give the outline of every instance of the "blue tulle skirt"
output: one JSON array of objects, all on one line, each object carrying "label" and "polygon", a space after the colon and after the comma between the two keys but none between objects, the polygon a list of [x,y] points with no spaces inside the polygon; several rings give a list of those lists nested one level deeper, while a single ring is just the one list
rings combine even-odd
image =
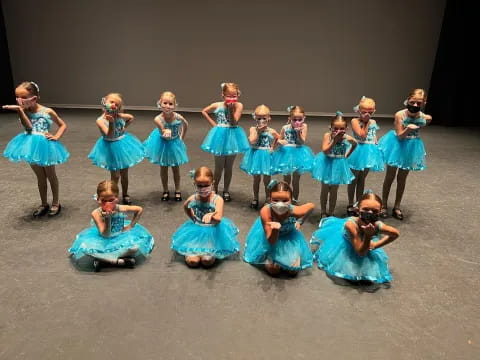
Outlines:
[{"label": "blue tulle skirt", "polygon": [[21,161],[40,166],[48,166],[57,165],[66,162],[70,155],[68,151],[60,141],[49,140],[42,134],[28,134],[22,133],[17,135],[8,143],[6,148],[3,153],[3,156],[14,162],[23,162]]},{"label": "blue tulle skirt", "polygon": [[223,217],[219,224],[213,225],[209,225],[195,223],[191,220],[186,221],[180,228],[178,228],[172,236],[172,241],[171,248],[178,253],[185,256],[198,256],[209,255],[216,258],[223,259],[240,251],[240,245],[237,238],[239,230],[232,221],[227,218]]},{"label": "blue tulle skirt", "polygon": [[330,275],[355,281],[362,280],[367,280],[379,283],[388,282],[392,280],[388,265],[388,257],[383,249],[377,249],[370,251],[363,257],[359,256],[355,251],[351,243],[345,236],[345,231],[344,226],[348,218],[343,218],[329,217],[322,220],[320,224],[320,228],[312,234],[311,243],[320,246],[314,256],[319,268],[323,269]]},{"label": "blue tulle skirt", "polygon": [[382,152],[387,165],[407,170],[419,171],[426,169],[426,154],[424,145],[421,138],[403,139],[398,138],[394,130],[391,130],[379,140],[379,147]]},{"label": "blue tulle skirt", "polygon": [[145,156],[145,150],[143,145],[138,138],[128,133],[125,133],[122,139],[115,141],[106,141],[103,137],[99,138],[88,156],[89,159],[91,159],[93,164],[99,167],[112,171],[116,171],[134,166],[143,160]]},{"label": "blue tulle skirt", "polygon": [[296,172],[303,173],[311,171],[315,155],[309,147],[305,145],[301,145],[299,146],[281,146],[278,150],[273,153],[273,174],[280,174],[287,175]]},{"label": "blue tulle skirt", "polygon": [[250,147],[247,137],[243,129],[239,126],[233,127],[224,127],[216,126],[212,127],[201,145],[201,149],[207,152],[209,152],[217,156],[233,155],[246,152]]},{"label": "blue tulle skirt", "polygon": [[351,170],[347,158],[334,158],[326,156],[323,152],[320,152],[315,158],[312,169],[312,178],[320,181],[325,184],[332,185],[350,184],[355,177]]},{"label": "blue tulle skirt", "polygon": [[[154,239],[147,229],[137,223],[132,229],[111,237],[103,237],[98,231],[95,225],[80,232],[77,236],[71,247],[68,251],[72,254],[74,260],[80,260],[83,256],[97,257],[101,259],[117,259],[129,249],[134,247],[138,247],[138,252],[133,256],[147,256],[152,250],[154,246]],[[131,221],[126,221],[124,225],[128,225]]]},{"label": "blue tulle skirt", "polygon": [[305,238],[301,232],[295,229],[285,234],[279,236],[277,242],[273,245],[269,243],[266,237],[262,222],[259,216],[254,223],[247,236],[243,258],[247,262],[253,264],[264,264],[268,262],[279,264],[281,268],[288,270],[299,271],[303,269],[311,267],[313,262],[313,257],[310,248],[307,243]]},{"label": "blue tulle skirt", "polygon": [[165,139],[161,136],[158,128],[152,131],[149,137],[145,140],[143,144],[145,148],[146,156],[152,163],[164,166],[178,166],[187,163],[189,160],[187,154],[187,149],[185,143],[178,137],[171,139]]},{"label": "blue tulle skirt", "polygon": [[383,171],[385,170],[384,163],[383,155],[379,148],[377,144],[363,143],[359,143],[355,150],[351,154],[348,159],[349,164],[352,169],[362,171],[368,169],[375,172]]},{"label": "blue tulle skirt", "polygon": [[250,148],[245,154],[240,165],[240,169],[250,175],[271,175],[272,171],[272,152],[268,149],[256,149]]}]

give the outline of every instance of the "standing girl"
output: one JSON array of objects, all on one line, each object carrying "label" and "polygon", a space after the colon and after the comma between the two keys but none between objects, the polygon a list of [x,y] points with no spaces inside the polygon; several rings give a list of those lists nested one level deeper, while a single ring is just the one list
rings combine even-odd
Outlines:
[{"label": "standing girl", "polygon": [[318,263],[318,267],[324,270],[329,274],[333,276],[355,281],[369,281],[379,283],[389,282],[392,278],[388,266],[388,257],[382,247],[395,240],[399,235],[398,230],[379,221],[378,217],[381,209],[381,199],[373,193],[367,193],[361,197],[358,205],[359,217],[340,218],[330,217],[321,220],[319,229],[313,233],[311,243],[320,247],[315,254],[315,259]]},{"label": "standing girl", "polygon": [[[38,187],[42,204],[33,212],[33,217],[42,216],[48,213],[49,217],[60,214],[61,206],[59,202],[59,184],[54,166],[66,162],[70,155],[64,146],[59,140],[66,130],[67,126],[63,120],[57,115],[55,111],[38,103],[39,95],[39,88],[37,84],[30,81],[21,83],[15,90],[17,105],[3,105],[4,109],[17,111],[21,124],[25,129],[24,133],[18,134],[8,144],[4,152],[3,156],[14,162],[24,161],[29,163],[37,178]],[[47,200],[47,180],[50,184],[53,197],[51,207]],[[50,134],[50,128],[53,121],[59,127],[55,134]]]},{"label": "standing girl", "polygon": [[168,186],[168,167],[172,168],[175,187],[175,201],[182,201],[180,186],[180,175],[179,166],[188,162],[187,150],[183,140],[186,134],[188,127],[188,122],[179,114],[173,111],[177,105],[175,96],[170,90],[162,93],[157,103],[157,107],[163,112],[155,118],[154,121],[158,128],[152,131],[150,135],[144,143],[146,155],[152,163],[160,165],[160,173],[163,189],[162,201],[168,201],[170,197]]},{"label": "standing girl", "polygon": [[351,216],[355,215],[353,204],[355,193],[358,201],[364,192],[365,180],[370,170],[375,172],[380,171],[384,171],[384,165],[383,156],[377,144],[376,132],[379,128],[375,120],[371,118],[375,111],[375,100],[363,96],[358,104],[353,108],[360,116],[351,120],[353,135],[358,143],[356,150],[352,153],[348,160],[351,168],[356,178],[348,185],[348,201],[347,214]]},{"label": "standing girl", "polygon": [[417,171],[424,170],[426,166],[425,159],[426,152],[423,142],[419,135],[419,129],[429,124],[433,118],[429,115],[425,114],[420,110],[426,105],[427,95],[423,89],[413,89],[405,102],[406,109],[401,110],[396,113],[394,122],[395,130],[391,130],[380,139],[379,146],[384,156],[387,165],[387,169],[383,185],[383,191],[382,195],[383,205],[381,216],[386,218],[387,214],[387,204],[391,187],[396,175],[397,181],[396,196],[394,206],[392,210],[392,216],[403,221],[403,214],[400,208],[401,201],[405,190],[406,180],[410,170]]},{"label": "standing girl", "polygon": [[273,173],[276,174],[280,173],[284,175],[284,181],[293,186],[293,203],[296,204],[299,196],[299,187],[301,174],[311,171],[314,159],[314,155],[310,148],[305,145],[307,137],[308,126],[305,122],[305,110],[300,106],[297,105],[286,108],[289,112],[288,123],[281,128],[279,144],[282,145],[273,155]]},{"label": "standing girl", "polygon": [[[324,134],[322,146],[322,151],[315,158],[312,170],[312,177],[322,182],[320,201],[321,205],[321,218],[333,215],[336,204],[338,188],[340,184],[348,184],[355,178],[350,169],[347,159],[355,148],[357,144],[356,140],[350,136],[346,135],[347,123],[343,117],[341,112],[337,112],[335,117],[331,120],[330,132]],[[327,199],[329,202],[328,214],[327,211]]]},{"label": "standing girl", "polygon": [[[118,205],[119,188],[115,181],[103,181],[97,185],[97,201],[100,206],[92,212],[91,216],[95,225],[84,230],[78,234],[69,251],[73,259],[81,263],[85,255],[96,271],[100,271],[102,264],[134,267],[136,263],[135,257],[142,255],[146,256],[153,250],[154,240],[151,234],[141,225],[137,223],[143,211],[140,206]],[[126,212],[134,212],[133,217],[131,221],[126,220]]]},{"label": "standing girl", "polygon": [[304,269],[312,266],[312,253],[303,235],[299,230],[305,219],[314,208],[313,202],[298,206],[292,205],[292,190],[289,184],[282,181],[272,180],[269,185],[270,193],[270,203],[264,206],[260,211],[260,215],[254,223],[247,236],[244,254],[244,259],[247,263],[264,265],[267,272],[272,275],[278,275],[282,269],[293,275]]},{"label": "standing girl", "polygon": [[[223,197],[226,202],[232,201],[229,191],[232,175],[234,161],[237,154],[245,152],[249,149],[249,144],[244,131],[238,125],[243,109],[243,104],[237,101],[241,94],[237,84],[233,83],[224,83],[221,85],[223,101],[213,103],[202,110],[202,114],[212,127],[201,146],[202,150],[212,153],[215,159],[214,182],[215,192],[218,192],[218,188],[223,172],[224,174],[224,180]],[[216,120],[214,121],[208,113],[215,113]]]},{"label": "standing girl", "polygon": [[193,267],[197,267],[201,264],[206,267],[212,266],[217,258],[222,259],[238,252],[240,247],[237,237],[239,230],[232,221],[223,216],[223,199],[212,191],[213,179],[212,171],[206,167],[201,167],[194,171],[193,175],[196,192],[187,199],[184,204],[184,208],[185,212],[189,218],[172,236],[172,241],[171,248],[180,254],[185,256],[185,260],[188,266]]},{"label": "standing girl", "polygon": [[128,194],[128,169],[143,160],[145,153],[142,143],[134,136],[124,130],[132,123],[134,119],[133,115],[122,112],[123,108],[123,100],[121,95],[117,93],[111,93],[102,98],[103,112],[101,116],[95,121],[102,135],[98,140],[92,149],[88,157],[94,165],[104,168],[110,171],[111,175],[111,180],[117,183],[121,179],[123,203],[129,205],[131,204],[131,200]]},{"label": "standing girl", "polygon": [[259,192],[260,182],[263,174],[263,181],[265,188],[265,196],[267,199],[267,186],[270,182],[272,169],[272,152],[279,135],[276,131],[268,126],[271,119],[270,110],[266,105],[258,105],[253,115],[256,122],[256,126],[250,128],[249,141],[252,146],[245,154],[241,164],[240,169],[253,176],[253,199],[250,205],[251,208],[258,209],[259,203]]}]

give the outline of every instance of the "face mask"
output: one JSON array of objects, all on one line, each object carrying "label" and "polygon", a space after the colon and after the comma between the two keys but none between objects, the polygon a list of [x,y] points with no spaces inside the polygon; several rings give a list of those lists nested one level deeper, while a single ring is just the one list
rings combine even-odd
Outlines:
[{"label": "face mask", "polygon": [[118,199],[115,199],[115,200],[103,203],[102,203],[101,207],[103,211],[108,212],[112,212],[115,210],[118,203]]},{"label": "face mask", "polygon": [[360,114],[361,119],[365,121],[369,121],[371,117],[373,114],[374,113],[364,112],[365,113],[360,112],[359,114]]},{"label": "face mask", "polygon": [[375,223],[377,220],[378,222],[378,215],[373,213],[374,212],[366,211],[360,211],[360,218],[364,221],[368,223]]},{"label": "face mask", "polygon": [[268,119],[266,119],[260,118],[262,119],[258,119],[256,120],[257,124],[257,128],[258,126],[259,128],[267,126],[268,121],[266,120]]},{"label": "face mask", "polygon": [[33,96],[33,97],[26,99],[20,98],[16,98],[17,104],[23,108],[25,109],[33,107],[36,104],[37,96]]},{"label": "face mask", "polygon": [[233,104],[237,102],[238,102],[238,97],[236,96],[226,96],[225,99],[225,103],[228,104]]},{"label": "face mask", "polygon": [[212,191],[212,185],[207,186],[203,187],[196,186],[196,191],[198,195],[202,197],[206,197],[210,195]]},{"label": "face mask", "polygon": [[407,103],[407,108],[410,113],[417,113],[421,110],[421,106],[415,106],[408,104]]},{"label": "face mask", "polygon": [[282,215],[288,212],[290,207],[289,208],[289,204],[281,201],[280,202],[276,202],[271,204],[271,207],[274,212],[279,215]]},{"label": "face mask", "polygon": [[304,119],[300,120],[293,120],[292,123],[293,127],[296,128],[300,128],[302,127],[304,123]]}]

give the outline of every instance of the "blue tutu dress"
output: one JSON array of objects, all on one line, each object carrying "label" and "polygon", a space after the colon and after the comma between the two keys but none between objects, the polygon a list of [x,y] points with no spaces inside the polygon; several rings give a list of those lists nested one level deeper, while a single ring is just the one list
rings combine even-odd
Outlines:
[{"label": "blue tutu dress", "polygon": [[[311,243],[320,246],[314,256],[319,268],[323,269],[329,274],[333,276],[355,281],[362,280],[367,280],[379,283],[384,283],[392,280],[388,265],[388,257],[382,248],[371,250],[363,257],[357,254],[352,245],[350,239],[350,233],[345,227],[346,221],[352,221],[358,226],[355,217],[345,218],[328,217],[323,219],[320,223],[320,228],[312,234]],[[380,235],[378,231],[371,241],[378,241]],[[377,225],[380,230],[384,224],[378,220]]]},{"label": "blue tutu dress", "polygon": [[[93,264],[93,258],[116,260],[124,255],[130,248],[138,247],[138,250],[134,257],[150,254],[154,246],[154,239],[147,229],[138,223],[131,229],[127,231],[122,231],[125,225],[129,225],[130,221],[126,220],[126,214],[118,211],[117,205],[117,212],[111,215],[110,227],[110,236],[106,237],[100,234],[96,226],[93,222],[92,226],[80,232],[68,251],[72,256],[75,261],[82,262],[86,255],[89,262]],[[99,213],[102,210],[98,208]]]},{"label": "blue tutu dress", "polygon": [[172,236],[172,241],[171,248],[178,253],[185,256],[204,256],[208,255],[217,258],[222,259],[239,252],[240,246],[237,237],[239,230],[232,221],[227,218],[223,217],[218,224],[205,224],[202,220],[204,215],[215,211],[215,201],[219,195],[215,195],[210,202],[203,202],[198,199],[196,194],[194,198],[188,205],[188,208],[193,210],[194,220],[189,219],[180,227],[175,232]]},{"label": "blue tutu dress", "polygon": [[[261,217],[258,217],[255,221],[247,236],[243,258],[245,262],[258,265],[268,263],[274,263],[286,270],[299,271],[312,266],[313,258],[310,248],[307,243],[305,238],[301,232],[294,227],[297,220],[294,216],[290,216],[282,222],[277,241],[273,245],[268,242],[262,223]],[[293,205],[289,211],[293,212]]]},{"label": "blue tutu dress", "polygon": [[250,175],[271,175],[272,169],[272,146],[275,139],[272,133],[272,129],[268,127],[267,131],[260,132],[256,142],[245,154],[240,165],[240,169]]},{"label": "blue tutu dress", "polygon": [[306,172],[310,172],[312,168],[314,159],[314,155],[311,149],[304,144],[302,144],[297,132],[290,124],[283,126],[284,134],[284,139],[289,143],[281,146],[273,153],[273,174],[280,174],[287,175],[296,172],[302,174]]},{"label": "blue tutu dress", "polygon": [[350,145],[347,140],[344,140],[335,144],[327,155],[323,152],[321,152],[315,157],[312,169],[312,178],[313,178],[325,184],[332,185],[350,184],[354,178],[354,174],[351,172],[349,163],[345,155]]},{"label": "blue tutu dress", "polygon": [[[375,141],[376,137],[376,131],[380,128],[375,121],[370,120],[368,124],[368,130],[366,138],[364,140],[353,131],[353,136],[357,141],[358,144],[356,148],[349,157],[348,161],[352,169],[362,171],[368,169],[375,172],[385,171],[383,155]],[[365,125],[361,120],[359,126],[363,129]]]},{"label": "blue tutu dress", "polygon": [[187,149],[185,144],[180,137],[180,129],[183,123],[178,117],[178,114],[175,113],[175,118],[171,123],[167,122],[162,118],[160,118],[164,128],[171,130],[171,138],[166,138],[162,136],[159,128],[154,129],[149,136],[144,142],[143,144],[145,148],[146,156],[152,163],[162,166],[178,166],[187,163],[189,160],[187,154]]},{"label": "blue tutu dress", "polygon": [[227,108],[225,106],[221,105],[214,110],[217,125],[210,129],[201,146],[202,150],[209,152],[217,156],[233,155],[246,152],[250,147],[247,137],[243,129],[237,125],[231,125]]},{"label": "blue tutu dress", "polygon": [[[143,160],[145,156],[145,150],[143,145],[139,139],[125,131],[125,120],[120,117],[116,117],[114,124],[115,128],[113,137],[111,138],[104,136],[100,137],[92,149],[88,157],[94,165],[112,171],[116,171],[134,166]],[[104,120],[107,127],[109,126],[108,121]]]},{"label": "blue tutu dress", "polygon": [[[395,130],[390,131],[379,140],[379,147],[383,154],[386,164],[390,166],[406,170],[420,171],[426,169],[426,162],[425,158],[426,154],[424,144],[419,135],[419,128],[409,133],[405,138],[401,139],[397,136]],[[426,126],[426,121],[423,113],[420,113],[420,116],[416,118],[407,117],[407,110],[404,111],[403,126],[406,127],[410,124],[414,124],[420,127]]]},{"label": "blue tutu dress", "polygon": [[33,165],[44,166],[48,166],[57,165],[66,162],[70,155],[68,151],[60,141],[52,140],[48,140],[44,135],[49,132],[52,121],[50,115],[46,112],[47,108],[43,107],[39,112],[33,113],[25,112],[32,124],[32,129],[23,133],[16,135],[8,144],[2,155],[13,162],[26,162]]}]

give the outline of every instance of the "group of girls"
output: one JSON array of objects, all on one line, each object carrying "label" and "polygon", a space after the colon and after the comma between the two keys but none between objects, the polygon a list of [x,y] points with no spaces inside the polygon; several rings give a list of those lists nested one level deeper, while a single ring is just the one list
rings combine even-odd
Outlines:
[{"label": "group of girls", "polygon": [[[203,115],[212,127],[202,144],[202,149],[213,154],[215,159],[215,172],[201,166],[194,174],[196,192],[185,201],[184,207],[189,220],[176,231],[172,238],[172,249],[183,255],[188,266],[211,266],[215,261],[239,252],[238,228],[222,214],[224,202],[231,201],[230,186],[234,161],[237,154],[246,153],[239,168],[253,176],[253,198],[250,207],[259,208],[259,187],[263,177],[266,202],[246,239],[245,261],[255,264],[263,264],[270,274],[278,274],[282,269],[292,274],[310,266],[315,257],[319,266],[332,275],[354,280],[389,281],[387,257],[379,248],[398,237],[398,231],[378,221],[379,216],[386,217],[388,196],[393,180],[397,174],[397,194],[392,216],[403,219],[400,207],[408,171],[425,169],[425,150],[418,130],[431,121],[431,117],[419,111],[425,105],[426,95],[422,88],[412,91],[405,102],[406,108],[395,115],[395,128],[378,141],[376,137],[377,123],[371,118],[375,110],[375,101],[363,97],[355,109],[360,115],[352,120],[353,137],[346,134],[347,123],[340,112],[332,119],[330,129],[323,138],[321,151],[316,157],[307,145],[307,127],[304,110],[299,106],[290,106],[288,122],[279,133],[269,127],[270,111],[266,105],[257,106],[253,115],[257,125],[250,127],[248,138],[238,124],[244,107],[238,100],[241,94],[236,83],[224,83],[222,87],[222,101],[213,103],[202,110]],[[157,127],[143,143],[125,130],[134,120],[132,115],[123,112],[123,100],[120,94],[110,93],[102,99],[103,112],[96,122],[102,136],[98,140],[88,156],[93,164],[111,171],[111,181],[99,183],[97,197],[100,207],[91,213],[95,226],[81,232],[70,249],[74,259],[89,258],[97,270],[105,263],[133,266],[138,255],[148,255],[153,248],[153,237],[137,223],[143,209],[132,205],[128,190],[128,169],[146,158],[159,165],[163,189],[162,201],[171,200],[168,185],[168,167],[172,168],[175,188],[174,201],[182,201],[179,166],[189,161],[184,140],[188,127],[187,121],[175,111],[177,97],[171,92],[163,92],[156,104],[161,111],[154,121]],[[36,174],[42,203],[33,216],[56,216],[60,211],[58,179],[55,174],[55,165],[65,162],[70,155],[59,140],[67,128],[65,123],[53,110],[39,104],[39,86],[32,82],[23,82],[15,90],[18,105],[6,105],[2,108],[16,110],[25,131],[12,139],[3,154],[13,162],[27,161]],[[299,228],[313,208],[312,202],[298,207],[300,175],[309,171],[313,178],[322,182],[320,229],[313,234],[311,242],[321,246],[313,257]],[[365,179],[369,171],[383,171],[385,162],[387,167],[382,200],[372,193],[364,195]],[[342,184],[348,184],[349,205],[347,211],[351,217],[346,220],[329,217],[334,211],[338,188]],[[51,207],[47,200],[47,179],[51,185],[53,199]],[[221,176],[225,177],[222,196],[217,195]],[[284,181],[270,180],[274,174],[283,174]],[[50,132],[52,121],[59,126],[54,136]],[[132,222],[126,220],[125,212],[134,212]],[[122,189],[123,205],[119,205],[119,182]]]}]

